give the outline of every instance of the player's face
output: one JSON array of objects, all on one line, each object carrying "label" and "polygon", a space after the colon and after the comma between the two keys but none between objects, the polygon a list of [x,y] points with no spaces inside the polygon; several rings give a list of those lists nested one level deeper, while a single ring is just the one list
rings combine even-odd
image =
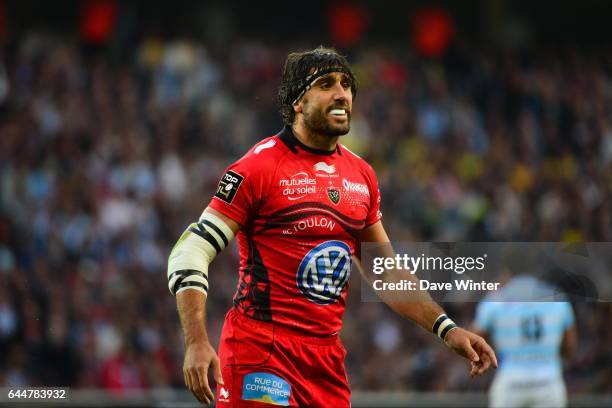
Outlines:
[{"label": "player's face", "polygon": [[323,135],[332,136],[340,136],[348,133],[350,129],[350,120],[352,105],[352,100],[351,81],[344,73],[330,73],[317,79],[309,91],[304,96],[301,101],[303,118],[305,126],[315,132]]}]

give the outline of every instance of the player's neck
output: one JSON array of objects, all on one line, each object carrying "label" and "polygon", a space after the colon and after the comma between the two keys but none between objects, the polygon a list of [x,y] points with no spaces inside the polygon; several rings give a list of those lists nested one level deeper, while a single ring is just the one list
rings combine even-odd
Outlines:
[{"label": "player's neck", "polygon": [[339,136],[331,136],[315,132],[305,127],[300,121],[292,126],[292,130],[296,138],[303,144],[308,147],[320,150],[333,151],[336,149]]}]

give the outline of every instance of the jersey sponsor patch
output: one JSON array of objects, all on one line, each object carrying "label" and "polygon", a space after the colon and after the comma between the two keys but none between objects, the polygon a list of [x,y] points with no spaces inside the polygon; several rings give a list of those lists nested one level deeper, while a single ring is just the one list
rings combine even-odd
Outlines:
[{"label": "jersey sponsor patch", "polygon": [[358,183],[352,182],[346,179],[343,179],[342,182],[343,186],[346,191],[359,193],[369,197],[369,190],[367,185],[362,183]]},{"label": "jersey sponsor patch", "polygon": [[305,197],[310,194],[316,194],[317,182],[316,178],[311,178],[307,172],[299,172],[287,178],[279,180],[279,185],[282,189],[282,195],[286,197],[289,200],[294,201]]},{"label": "jersey sponsor patch", "polygon": [[242,394],[242,400],[254,401],[281,406],[288,406],[291,392],[291,385],[286,381],[280,377],[270,373],[260,372],[246,374],[243,379]]},{"label": "jersey sponsor patch", "polygon": [[231,204],[244,178],[244,177],[237,173],[233,171],[229,170],[223,176],[220,181],[216,191],[215,196],[220,199],[229,204]]},{"label": "jersey sponsor patch", "polygon": [[327,241],[318,245],[314,248],[304,257],[299,266],[297,276],[297,284],[301,292],[310,300],[315,303],[325,305],[332,304],[341,296],[350,276],[351,262],[350,248],[347,244],[341,241]]}]

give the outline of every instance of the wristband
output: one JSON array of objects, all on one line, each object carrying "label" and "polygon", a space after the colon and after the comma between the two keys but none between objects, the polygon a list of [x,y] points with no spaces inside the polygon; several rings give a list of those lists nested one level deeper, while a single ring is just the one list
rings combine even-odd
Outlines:
[{"label": "wristband", "polygon": [[445,340],[446,335],[453,329],[458,327],[453,320],[449,318],[446,314],[441,314],[435,321],[431,331],[443,340]]}]

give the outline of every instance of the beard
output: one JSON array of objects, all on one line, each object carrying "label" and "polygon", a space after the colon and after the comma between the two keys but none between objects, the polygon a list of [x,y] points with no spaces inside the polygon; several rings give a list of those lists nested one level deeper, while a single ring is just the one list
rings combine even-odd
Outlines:
[{"label": "beard", "polygon": [[330,137],[334,137],[344,135],[348,133],[350,129],[350,114],[347,109],[347,120],[342,123],[334,123],[333,119],[329,115],[330,111],[335,108],[346,108],[343,106],[333,106],[327,109],[323,108],[318,109],[314,106],[310,107],[305,103],[304,115],[303,118],[305,127],[318,134]]}]

